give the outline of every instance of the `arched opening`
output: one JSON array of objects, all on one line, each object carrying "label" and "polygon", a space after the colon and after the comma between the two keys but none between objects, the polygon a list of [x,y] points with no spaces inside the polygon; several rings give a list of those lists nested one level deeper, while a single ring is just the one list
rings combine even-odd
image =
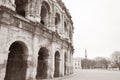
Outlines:
[{"label": "arched opening", "polygon": [[38,55],[38,60],[37,73],[36,78],[39,79],[46,79],[47,77],[48,64],[48,60],[49,54],[48,53],[48,49],[44,47],[43,47],[41,48],[40,49]]},{"label": "arched opening", "polygon": [[50,12],[50,7],[48,3],[44,1],[43,0],[41,8],[41,12],[40,17],[41,15],[41,22],[40,20],[41,24],[45,25],[48,21],[48,19]]},{"label": "arched opening", "polygon": [[28,0],[15,0],[16,10],[17,13],[22,16],[25,17],[25,8],[28,2]]},{"label": "arched opening", "polygon": [[23,42],[17,41],[13,43],[12,43],[9,49],[10,53],[9,51],[8,57],[6,69],[6,73],[5,78],[4,80],[26,80],[26,76],[27,64],[27,54],[28,50],[26,46]]},{"label": "arched opening", "polygon": [[56,50],[55,57],[55,66],[54,77],[59,77],[60,73],[59,69],[60,71],[60,53],[57,51]]},{"label": "arched opening", "polygon": [[57,13],[55,15],[55,25],[58,25],[60,22],[60,15],[61,14]]},{"label": "arched opening", "polygon": [[68,23],[64,22],[64,28],[66,32],[67,30],[67,24]]},{"label": "arched opening", "polygon": [[67,72],[67,54],[65,52],[64,57],[64,74],[65,76],[67,74],[66,70]]}]

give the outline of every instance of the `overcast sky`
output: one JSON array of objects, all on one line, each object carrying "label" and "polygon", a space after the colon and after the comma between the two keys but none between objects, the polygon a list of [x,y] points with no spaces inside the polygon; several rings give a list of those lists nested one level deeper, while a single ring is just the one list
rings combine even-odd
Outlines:
[{"label": "overcast sky", "polygon": [[74,56],[84,57],[84,53],[86,47],[87,50],[88,58],[93,58],[99,56],[106,57],[110,57],[111,53],[115,51],[120,51],[120,0],[62,0],[66,5],[69,10],[70,14],[71,13],[74,24],[75,29],[74,32],[74,45],[75,51]]}]

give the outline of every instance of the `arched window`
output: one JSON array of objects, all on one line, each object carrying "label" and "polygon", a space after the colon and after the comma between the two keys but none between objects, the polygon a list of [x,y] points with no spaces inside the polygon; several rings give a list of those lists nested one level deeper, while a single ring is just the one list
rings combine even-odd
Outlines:
[{"label": "arched window", "polygon": [[60,22],[60,15],[61,14],[57,13],[55,15],[55,25],[58,25]]},{"label": "arched window", "polygon": [[67,30],[67,24],[64,20],[64,28],[66,32]]},{"label": "arched window", "polygon": [[26,12],[25,14],[25,8],[28,2],[27,0],[15,0],[16,10],[17,13],[22,16],[25,17]]},{"label": "arched window", "polygon": [[48,23],[48,20],[50,12],[50,7],[48,3],[44,1],[43,0],[41,8],[41,12],[40,17],[41,15],[41,22],[40,20],[41,24],[46,25],[44,24]]}]

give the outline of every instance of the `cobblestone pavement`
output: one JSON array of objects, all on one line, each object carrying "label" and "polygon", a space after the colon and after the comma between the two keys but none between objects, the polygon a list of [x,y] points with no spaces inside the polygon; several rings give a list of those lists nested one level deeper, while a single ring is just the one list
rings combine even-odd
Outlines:
[{"label": "cobblestone pavement", "polygon": [[83,70],[79,71],[79,72],[69,76],[65,77],[62,79],[60,80],[120,80],[120,71],[116,71],[102,70]]}]

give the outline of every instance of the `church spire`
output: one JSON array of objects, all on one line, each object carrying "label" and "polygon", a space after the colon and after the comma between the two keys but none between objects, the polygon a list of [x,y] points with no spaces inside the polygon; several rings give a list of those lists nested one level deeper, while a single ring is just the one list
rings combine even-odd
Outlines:
[{"label": "church spire", "polygon": [[87,49],[85,47],[85,59],[87,59]]}]

